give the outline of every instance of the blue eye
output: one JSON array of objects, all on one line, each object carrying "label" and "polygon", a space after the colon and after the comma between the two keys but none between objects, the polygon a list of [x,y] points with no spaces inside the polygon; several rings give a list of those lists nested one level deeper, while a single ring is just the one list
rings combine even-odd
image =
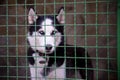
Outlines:
[{"label": "blue eye", "polygon": [[39,32],[41,35],[45,35],[45,32],[43,31],[39,31]]},{"label": "blue eye", "polygon": [[58,32],[55,30],[53,31],[52,31],[51,35],[54,35]]}]

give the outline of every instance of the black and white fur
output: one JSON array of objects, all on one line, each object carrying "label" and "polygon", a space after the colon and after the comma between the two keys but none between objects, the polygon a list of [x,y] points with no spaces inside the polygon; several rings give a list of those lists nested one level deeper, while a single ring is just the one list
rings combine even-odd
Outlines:
[{"label": "black and white fur", "polygon": [[91,70],[86,70],[83,68],[92,68],[92,64],[87,53],[84,48],[78,47],[74,47],[70,45],[64,44],[64,27],[63,25],[65,21],[64,16],[64,10],[65,9],[61,8],[58,13],[58,15],[49,16],[49,15],[44,16],[40,16],[36,15],[33,9],[30,9],[28,16],[29,30],[27,39],[30,46],[28,50],[28,58],[30,70],[31,76],[31,80],[64,80],[68,78],[77,78],[82,79],[93,80],[93,71]]}]

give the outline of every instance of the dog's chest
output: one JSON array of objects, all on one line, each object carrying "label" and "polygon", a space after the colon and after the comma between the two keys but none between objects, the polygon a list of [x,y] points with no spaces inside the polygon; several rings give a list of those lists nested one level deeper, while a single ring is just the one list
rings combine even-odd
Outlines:
[{"label": "dog's chest", "polygon": [[52,59],[48,56],[43,57],[39,56],[39,54],[38,53],[34,53],[33,56],[33,57],[35,61],[34,65],[30,65],[30,70],[31,74],[33,77],[37,77],[39,79],[44,80],[44,78],[47,78],[49,79],[52,78],[50,79],[55,78],[64,78],[65,76],[65,60],[62,65],[58,66],[57,65],[55,60],[50,60]]}]

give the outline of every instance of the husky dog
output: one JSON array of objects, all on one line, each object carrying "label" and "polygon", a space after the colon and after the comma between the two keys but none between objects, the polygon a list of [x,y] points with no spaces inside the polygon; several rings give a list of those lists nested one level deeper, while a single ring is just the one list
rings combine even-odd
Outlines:
[{"label": "husky dog", "polygon": [[33,9],[30,9],[28,16],[29,29],[27,38],[29,46],[30,46],[28,49],[28,58],[30,70],[31,78],[31,80],[57,80],[76,79],[82,79],[93,80],[93,71],[89,69],[93,68],[92,67],[92,64],[90,59],[87,53],[84,48],[71,46],[64,43],[64,28],[63,24],[65,23],[64,13],[64,9],[63,7],[58,11],[58,15],[52,15],[54,16],[49,15],[41,16],[36,15],[36,14]]}]

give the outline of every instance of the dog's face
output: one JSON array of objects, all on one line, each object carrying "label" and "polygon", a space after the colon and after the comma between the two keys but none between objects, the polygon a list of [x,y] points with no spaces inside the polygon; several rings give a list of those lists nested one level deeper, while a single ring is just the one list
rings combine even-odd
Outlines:
[{"label": "dog's face", "polygon": [[59,45],[62,41],[63,30],[63,26],[60,25],[64,23],[64,12],[63,8],[61,8],[57,16],[37,16],[34,11],[33,9],[30,9],[28,16],[28,20],[29,26],[30,24],[27,40],[28,38],[28,42],[30,46],[34,51],[38,51],[42,53],[46,53],[48,54],[52,53],[55,49],[55,47],[59,46]]}]

